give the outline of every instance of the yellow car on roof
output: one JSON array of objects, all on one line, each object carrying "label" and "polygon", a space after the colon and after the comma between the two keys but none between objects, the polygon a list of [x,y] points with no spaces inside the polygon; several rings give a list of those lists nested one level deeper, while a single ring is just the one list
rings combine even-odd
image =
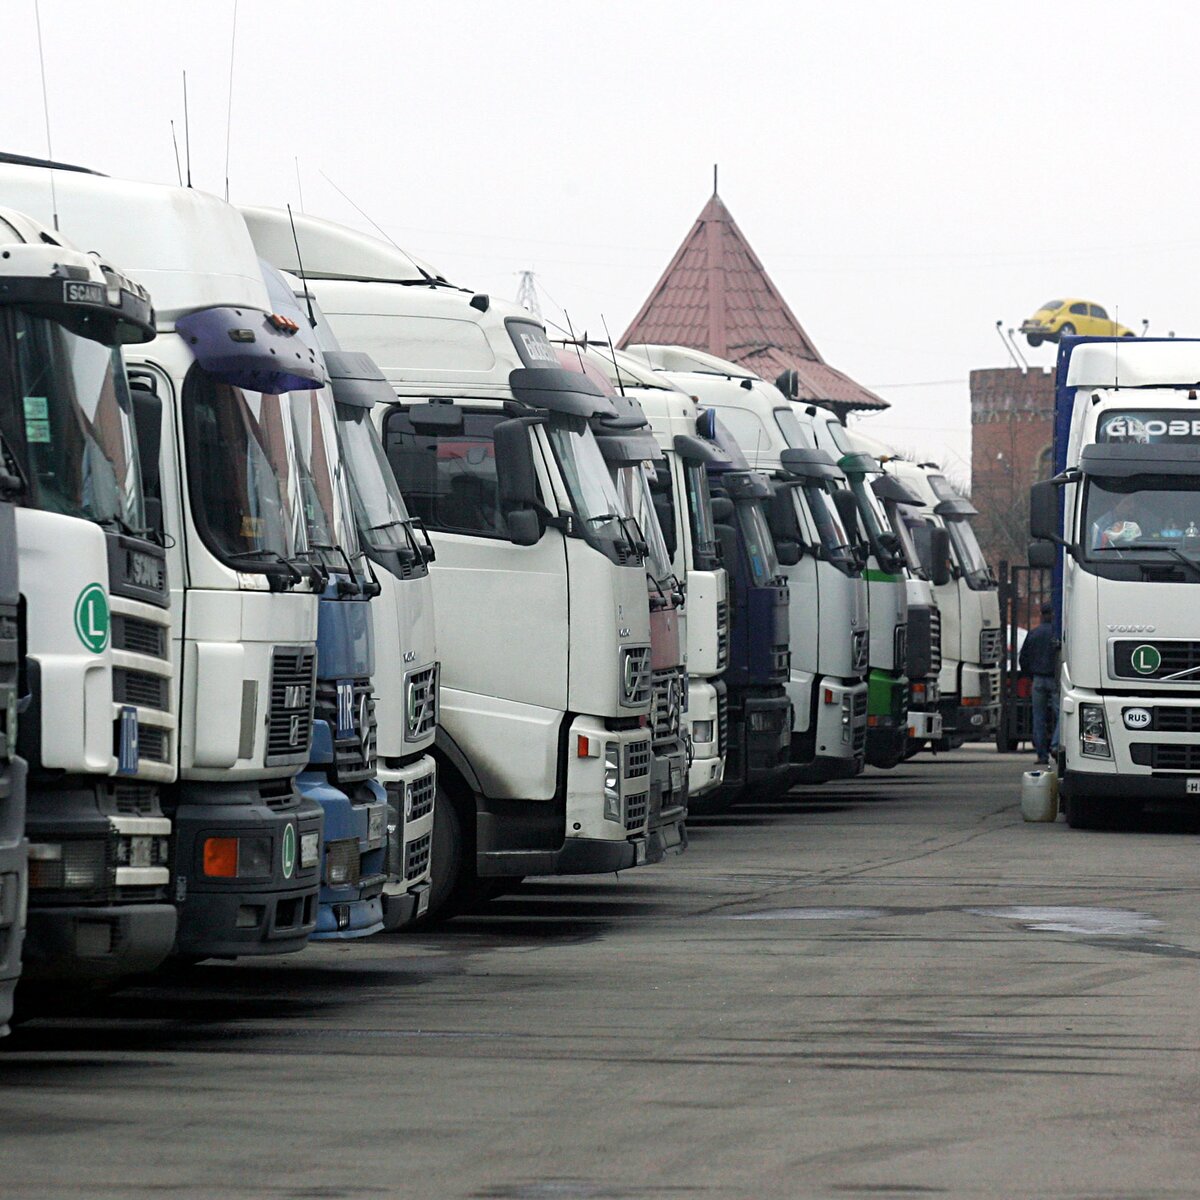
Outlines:
[{"label": "yellow car on roof", "polygon": [[1029,318],[1022,323],[1019,331],[1026,336],[1029,346],[1038,347],[1045,341],[1057,341],[1062,335],[1134,337],[1134,332],[1110,318],[1103,306],[1080,299],[1055,299],[1044,304]]}]

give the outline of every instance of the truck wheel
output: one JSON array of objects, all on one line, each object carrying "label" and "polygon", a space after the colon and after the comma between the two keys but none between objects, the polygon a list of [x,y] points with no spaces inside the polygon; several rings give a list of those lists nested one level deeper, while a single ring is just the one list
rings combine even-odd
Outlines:
[{"label": "truck wheel", "polygon": [[995,741],[998,752],[1004,754],[1013,753],[1016,748],[1016,744],[1012,737],[1002,730],[997,730],[995,737]]},{"label": "truck wheel", "polygon": [[1030,347],[1037,348],[1043,343],[1043,335],[1031,333],[1027,335],[1027,341]]}]

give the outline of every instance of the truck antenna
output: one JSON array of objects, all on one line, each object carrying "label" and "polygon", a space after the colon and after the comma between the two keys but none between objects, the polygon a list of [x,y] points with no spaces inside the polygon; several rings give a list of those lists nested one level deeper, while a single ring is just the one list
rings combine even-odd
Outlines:
[{"label": "truck antenna", "polygon": [[225,201],[229,203],[229,170],[231,138],[232,97],[233,91],[238,5],[238,0],[234,0],[232,18],[230,61],[228,82],[225,169]]},{"label": "truck antenna", "polygon": [[305,212],[303,197],[301,176],[298,156],[294,156],[295,172],[301,212]]},{"label": "truck antenna", "polygon": [[297,257],[298,273],[304,285],[305,294],[310,324],[314,330],[317,326],[312,301],[302,260],[295,223],[290,203],[287,208],[292,235]]},{"label": "truck antenna", "polygon": [[607,324],[605,315],[601,312],[601,319],[610,351],[610,356],[613,363],[618,388],[622,397],[626,397],[622,379],[622,373],[615,357],[615,350]]},{"label": "truck antenna", "polygon": [[186,69],[182,71],[183,83],[183,94],[185,141],[186,188],[192,189],[192,182],[190,152],[190,126],[188,108],[188,101]]},{"label": "truck antenna", "polygon": [[183,183],[179,152],[174,120],[171,118],[170,123],[171,133],[177,171],[178,186],[182,187]]},{"label": "truck antenna", "polygon": [[580,345],[574,333],[572,323],[567,311],[564,307],[563,312],[568,325],[568,330],[572,341],[576,349],[580,367],[580,373],[586,375]]},{"label": "truck antenna", "polygon": [[1011,326],[1006,331],[1008,341],[1012,346],[1015,353],[1020,360],[1024,374],[1028,374],[1028,363],[1025,359],[1014,336],[1015,331]]},{"label": "truck antenna", "polygon": [[341,188],[321,169],[320,174],[377,232],[398,250],[403,250],[386,231],[375,221]]},{"label": "truck antenna", "polygon": [[39,60],[47,150],[47,158],[50,163],[49,176],[53,225],[55,231],[59,232],[59,221],[57,207],[56,191],[48,100],[39,0],[34,0],[35,21],[37,33]]},{"label": "truck antenna", "polygon": [[997,333],[1005,347],[1007,352],[1017,368],[1020,369],[1021,365],[1017,359],[1012,347],[1004,337],[1002,319],[998,319],[995,323]]}]

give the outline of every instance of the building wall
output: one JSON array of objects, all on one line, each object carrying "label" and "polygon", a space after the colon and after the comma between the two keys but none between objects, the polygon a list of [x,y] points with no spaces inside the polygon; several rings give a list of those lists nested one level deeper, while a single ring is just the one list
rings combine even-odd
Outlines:
[{"label": "building wall", "polygon": [[970,373],[972,437],[972,502],[980,513],[974,524],[988,562],[997,572],[1001,560],[1018,563],[1026,562],[1029,537],[1029,489],[1032,483],[1051,475],[1054,401],[1053,371],[1034,368],[1025,373],[1014,367],[976,370]]}]

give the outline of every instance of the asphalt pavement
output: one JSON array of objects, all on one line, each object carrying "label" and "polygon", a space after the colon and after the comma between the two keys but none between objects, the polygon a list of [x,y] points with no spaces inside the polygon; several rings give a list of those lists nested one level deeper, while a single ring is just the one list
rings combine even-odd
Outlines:
[{"label": "asphalt pavement", "polygon": [[1021,822],[1018,783],[1032,756],[1001,756],[979,746],[696,822],[684,857],[615,877],[539,881],[435,932],[315,946],[285,960],[208,965],[124,991],[81,1014],[31,1021],[0,1046],[0,1198],[394,1197],[601,1200],[751,1197],[1155,1198],[1200,1196],[1200,901],[1195,824],[1160,816],[1123,832],[1087,833]]}]

